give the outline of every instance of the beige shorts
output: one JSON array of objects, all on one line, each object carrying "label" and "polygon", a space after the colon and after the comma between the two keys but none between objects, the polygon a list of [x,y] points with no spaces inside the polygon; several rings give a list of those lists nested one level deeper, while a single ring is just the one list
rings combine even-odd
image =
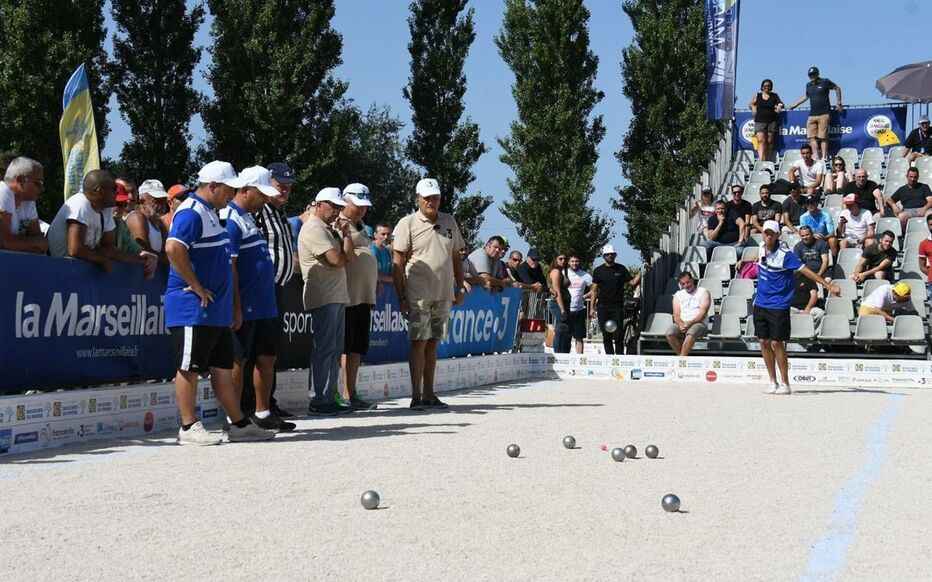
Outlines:
[{"label": "beige shorts", "polygon": [[830,121],[830,114],[822,114],[824,115],[810,116],[807,119],[807,135],[810,139],[814,137],[818,139],[824,140],[828,138],[828,134]]},{"label": "beige shorts", "polygon": [[411,304],[408,319],[408,328],[409,340],[414,341],[442,340],[446,335],[451,306],[451,301],[425,301],[421,300]]},{"label": "beige shorts", "polygon": [[685,333],[680,330],[674,323],[667,330],[666,335],[671,335],[679,337],[680,339],[684,339],[686,335],[692,335],[697,339],[704,337],[707,333],[708,330],[706,324],[699,322],[693,324],[687,329]]}]

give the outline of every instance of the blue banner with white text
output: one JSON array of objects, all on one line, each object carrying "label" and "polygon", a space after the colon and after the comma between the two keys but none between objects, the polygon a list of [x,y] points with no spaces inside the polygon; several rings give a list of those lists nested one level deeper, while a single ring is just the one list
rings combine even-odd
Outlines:
[{"label": "blue banner with white text", "polygon": [[[829,150],[832,154],[845,147],[852,147],[860,151],[867,147],[884,147],[901,144],[905,141],[907,108],[906,104],[893,104],[881,106],[845,109],[842,113],[832,110],[829,129]],[[780,113],[779,130],[773,149],[780,153],[790,149],[798,149],[803,145],[808,143],[807,122],[809,112],[805,110],[794,110]],[[735,121],[735,149],[755,149],[756,139],[754,128],[753,113],[749,111],[736,112]]]},{"label": "blue banner with white text", "polygon": [[707,119],[731,119],[734,113],[739,17],[739,0],[705,0],[705,16],[707,28],[706,48],[707,52]]}]

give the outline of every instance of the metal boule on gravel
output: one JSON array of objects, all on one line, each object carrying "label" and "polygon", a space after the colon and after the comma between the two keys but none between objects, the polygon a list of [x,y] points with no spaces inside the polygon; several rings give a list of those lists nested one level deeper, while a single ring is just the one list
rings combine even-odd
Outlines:
[{"label": "metal boule on gravel", "polygon": [[648,458],[655,459],[659,456],[659,450],[657,446],[653,445],[648,445],[645,449],[645,454]]},{"label": "metal boule on gravel", "polygon": [[372,490],[368,490],[363,493],[360,500],[363,507],[368,510],[376,509],[379,505],[380,501],[380,497],[378,493]]},{"label": "metal boule on gravel", "polygon": [[632,459],[637,457],[637,448],[633,445],[628,444],[624,449],[624,452],[627,457]]},{"label": "metal boule on gravel", "polygon": [[568,449],[574,449],[576,446],[576,439],[572,436],[568,435],[563,438],[563,446]]},{"label": "metal boule on gravel", "polygon": [[520,454],[520,447],[516,444],[511,444],[506,448],[506,452],[510,458],[517,458]]},{"label": "metal boule on gravel", "polygon": [[621,448],[616,447],[611,450],[611,455],[614,461],[621,462],[625,460],[626,456],[624,450]]},{"label": "metal boule on gravel", "polygon": [[662,501],[662,506],[665,512],[678,512],[680,508],[681,502],[678,496],[671,493],[663,496]]}]

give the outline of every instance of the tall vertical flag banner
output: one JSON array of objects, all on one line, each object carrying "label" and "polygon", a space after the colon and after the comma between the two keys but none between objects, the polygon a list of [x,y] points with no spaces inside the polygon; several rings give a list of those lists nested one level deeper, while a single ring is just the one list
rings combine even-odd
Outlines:
[{"label": "tall vertical flag banner", "polygon": [[100,168],[99,151],[88,80],[85,65],[81,64],[74,72],[66,85],[63,95],[63,111],[59,126],[64,168],[64,196],[66,200],[72,195],[80,191],[83,178],[87,172]]},{"label": "tall vertical flag banner", "polygon": [[707,27],[707,119],[731,119],[734,114],[739,15],[739,0],[705,0],[705,15]]}]

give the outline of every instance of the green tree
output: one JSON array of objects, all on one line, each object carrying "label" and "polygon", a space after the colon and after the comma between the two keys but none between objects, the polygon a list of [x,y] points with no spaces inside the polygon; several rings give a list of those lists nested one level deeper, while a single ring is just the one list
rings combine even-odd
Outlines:
[{"label": "green tree", "polygon": [[495,41],[503,58],[514,74],[513,94],[517,104],[518,120],[512,123],[510,137],[498,140],[504,152],[500,159],[512,168],[515,176],[507,181],[513,198],[503,205],[502,213],[516,224],[519,234],[548,259],[566,251],[575,251],[588,264],[608,238],[612,223],[589,206],[598,155],[597,147],[606,133],[601,117],[592,112],[605,95],[594,87],[598,60],[589,47],[588,21],[590,14],[581,0],[507,0],[503,28]]},{"label": "green tree", "polygon": [[188,11],[185,0],[111,0],[112,14],[118,32],[114,40],[114,59],[108,68],[109,77],[120,81],[113,86],[120,108],[121,117],[128,123],[132,136],[123,146],[120,158],[120,170],[138,181],[152,177],[160,179],[168,186],[177,182],[185,182],[192,172],[189,123],[199,106],[201,96],[192,88],[192,75],[201,55],[201,49],[193,46],[194,36],[204,20],[205,11],[203,5],[198,4]]},{"label": "green tree", "polygon": [[480,194],[464,195],[468,187],[475,178],[471,168],[487,149],[480,139],[479,127],[467,117],[463,119],[465,106],[463,98],[467,87],[463,67],[471,45],[475,38],[473,9],[466,9],[469,0],[415,0],[410,5],[408,24],[411,37],[408,47],[411,58],[411,75],[402,93],[412,106],[413,132],[407,141],[405,150],[409,158],[424,170],[427,175],[438,180],[443,191],[442,210],[453,213],[469,245],[474,247],[483,219],[483,212],[493,202],[491,198]]},{"label": "green tree", "polygon": [[332,76],[332,70],[341,64],[342,38],[331,26],[334,10],[334,0],[207,0],[213,19],[211,30],[212,58],[208,76],[214,95],[202,112],[209,139],[201,157],[210,156],[230,162],[239,168],[249,165],[285,161],[297,170],[298,190],[316,190],[339,163],[338,144],[344,143],[349,126],[342,123],[343,117],[334,115],[348,86]]},{"label": "green tree", "polygon": [[78,66],[85,63],[89,78],[99,148],[103,150],[108,131],[107,121],[109,92],[103,70],[107,59],[103,44],[106,36],[103,13],[104,0],[71,0],[64,2],[53,0],[0,0],[0,150],[7,150],[36,159],[45,166],[45,192],[38,202],[40,216],[49,221],[63,202],[63,163],[58,127],[62,110],[62,94],[67,81]]},{"label": "green tree", "polygon": [[683,202],[699,172],[711,159],[721,134],[721,127],[705,117],[706,74],[704,0],[625,0],[622,8],[631,20],[635,33],[633,43],[623,51],[622,66],[624,93],[631,101],[633,118],[622,147],[616,155],[630,184],[619,188],[619,198],[613,205],[626,213],[629,242],[646,258],[674,217],[677,207]]}]

